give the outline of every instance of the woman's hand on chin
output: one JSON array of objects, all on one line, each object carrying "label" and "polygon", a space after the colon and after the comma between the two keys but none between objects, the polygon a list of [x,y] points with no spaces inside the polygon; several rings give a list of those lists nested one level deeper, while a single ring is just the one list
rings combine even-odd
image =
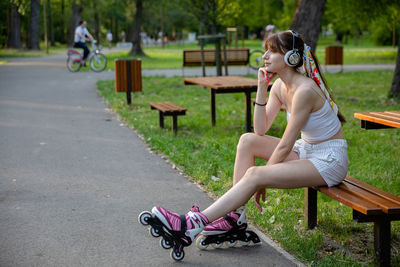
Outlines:
[{"label": "woman's hand on chin", "polygon": [[266,68],[267,67],[260,67],[258,73],[258,82],[266,85],[275,78],[277,74],[276,73],[268,72]]}]

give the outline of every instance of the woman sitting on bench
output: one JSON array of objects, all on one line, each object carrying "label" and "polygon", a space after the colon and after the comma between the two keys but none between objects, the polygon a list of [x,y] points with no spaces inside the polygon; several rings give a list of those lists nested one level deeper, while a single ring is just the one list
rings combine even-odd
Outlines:
[{"label": "woman sitting on bench", "polygon": [[[339,111],[328,90],[326,82],[321,73],[316,59],[301,37],[295,31],[285,31],[270,36],[265,43],[266,52],[263,56],[265,67],[260,68],[258,72],[258,87],[254,117],[254,133],[247,133],[242,135],[238,143],[233,178],[234,187],[201,213],[197,206],[184,216],[178,215],[159,206],[153,208],[152,212],[176,238],[182,241],[183,246],[188,246],[199,233],[207,236],[228,233],[234,229],[242,229],[246,224],[245,205],[253,195],[257,208],[261,211],[260,198],[265,201],[265,188],[280,188],[285,189],[318,186],[333,186],[341,183],[346,176],[348,168],[347,144],[342,131],[341,123],[346,121]],[[265,135],[280,109],[283,104],[287,111],[287,125],[282,138]],[[280,76],[274,83],[270,93],[268,103],[266,103],[267,85],[275,76]],[[267,162],[266,166],[254,166],[254,157],[264,158]],[[303,66],[305,70],[304,74],[298,69]],[[300,132],[302,139],[296,140]],[[175,235],[181,230],[181,235]]]}]

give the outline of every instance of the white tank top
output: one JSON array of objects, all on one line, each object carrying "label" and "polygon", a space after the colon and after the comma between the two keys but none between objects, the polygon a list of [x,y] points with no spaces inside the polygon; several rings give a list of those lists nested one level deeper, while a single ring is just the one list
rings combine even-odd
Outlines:
[{"label": "white tank top", "polygon": [[[301,131],[301,138],[307,142],[322,141],[328,139],[336,134],[340,130],[341,126],[340,121],[327,100],[325,102],[321,109],[314,112],[310,113],[309,117],[305,125]],[[290,114],[287,110],[287,120],[289,122]]]}]

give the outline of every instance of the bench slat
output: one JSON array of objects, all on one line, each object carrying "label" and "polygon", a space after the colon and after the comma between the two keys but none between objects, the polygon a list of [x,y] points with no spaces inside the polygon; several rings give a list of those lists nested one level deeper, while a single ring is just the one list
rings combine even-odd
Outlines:
[{"label": "bench slat", "polygon": [[257,88],[259,82],[255,79],[236,76],[218,76],[216,77],[197,77],[183,78],[186,84],[193,84],[200,85],[211,88],[217,90],[226,90],[234,88],[252,89]]},{"label": "bench slat", "polygon": [[368,114],[381,118],[395,121],[400,122],[400,116],[397,114],[393,114],[389,112],[371,112]]},{"label": "bench slat", "polygon": [[371,203],[381,208],[385,213],[390,214],[400,214],[400,205],[395,202],[382,197],[378,194],[376,194],[373,192],[365,189],[353,184],[346,181],[344,181],[340,188],[344,190],[349,193],[361,198],[366,201]]},{"label": "bench slat", "polygon": [[400,111],[386,111],[383,113],[387,113],[393,115],[394,115],[400,118]]},{"label": "bench slat", "polygon": [[345,180],[355,185],[362,187],[366,190],[373,192],[384,198],[394,202],[398,205],[400,205],[400,197],[393,195],[378,188],[372,186],[364,182],[358,180],[352,177],[348,176],[347,176]]},{"label": "bench slat", "polygon": [[150,106],[153,108],[160,110],[162,112],[185,112],[187,109],[176,105],[170,102],[150,102]]},{"label": "bench slat", "polygon": [[322,193],[366,215],[380,215],[384,214],[393,215],[400,214],[400,197],[395,196],[380,189],[374,187],[366,183],[349,176],[347,176],[343,183],[337,186],[329,188],[328,186],[314,188]]},{"label": "bench slat", "polygon": [[380,215],[384,214],[381,208],[369,202],[363,200],[354,195],[347,192],[341,188],[342,185],[332,187],[319,187],[315,189],[326,195],[352,208],[366,215]]},{"label": "bench slat", "polygon": [[[247,65],[249,62],[249,56],[250,52],[248,48],[239,48],[235,49],[227,49],[226,52],[227,64],[232,65]],[[183,50],[183,66],[201,66],[201,50]],[[216,65],[215,58],[215,49],[204,49],[204,61],[205,65]],[[221,63],[224,64],[224,55],[222,50],[220,55]]]}]

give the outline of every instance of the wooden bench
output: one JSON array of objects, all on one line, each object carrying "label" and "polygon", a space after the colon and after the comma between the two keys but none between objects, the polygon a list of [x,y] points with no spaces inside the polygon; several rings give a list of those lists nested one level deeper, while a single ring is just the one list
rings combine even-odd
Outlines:
[{"label": "wooden bench", "polygon": [[305,195],[305,202],[304,213],[307,226],[310,230],[315,227],[317,223],[317,193],[318,191],[328,196],[353,209],[353,219],[357,222],[374,222],[374,238],[375,260],[377,266],[390,266],[391,234],[391,221],[400,220],[400,197],[395,196],[349,176],[347,176],[345,180],[337,186],[333,187],[324,187],[306,188]]},{"label": "wooden bench", "polygon": [[159,124],[161,128],[164,128],[164,116],[172,116],[172,128],[175,134],[177,133],[177,128],[178,130],[177,123],[177,116],[184,115],[185,115],[187,109],[176,105],[170,102],[150,102],[150,105],[151,109],[155,109],[159,111]]},{"label": "wooden bench", "polygon": [[[249,58],[250,52],[248,48],[236,48],[234,49],[226,49],[226,56],[228,65],[249,65]],[[183,67],[202,66],[202,59],[201,50],[183,50]],[[204,49],[204,62],[205,66],[216,66],[215,53],[215,49]],[[220,54],[221,64],[225,64],[224,59],[224,54],[222,49]]]}]

